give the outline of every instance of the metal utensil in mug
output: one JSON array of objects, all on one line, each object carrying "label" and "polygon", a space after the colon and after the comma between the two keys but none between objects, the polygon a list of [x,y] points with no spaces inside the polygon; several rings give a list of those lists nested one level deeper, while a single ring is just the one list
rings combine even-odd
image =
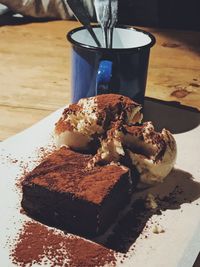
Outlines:
[{"label": "metal utensil in mug", "polygon": [[75,17],[76,17],[89,32],[98,47],[101,47],[101,45],[90,23],[90,20],[89,15],[87,11],[80,0],[66,0],[69,6],[73,12]]},{"label": "metal utensil in mug", "polygon": [[111,48],[112,48],[113,42],[113,31],[115,26],[117,22],[118,10],[118,0],[109,0],[110,14],[109,20],[108,33],[108,47]]},{"label": "metal utensil in mug", "polygon": [[108,32],[107,32],[109,24],[110,15],[109,0],[94,0],[95,11],[96,11],[97,20],[99,23],[101,27],[103,32],[104,46],[104,47],[108,48]]}]

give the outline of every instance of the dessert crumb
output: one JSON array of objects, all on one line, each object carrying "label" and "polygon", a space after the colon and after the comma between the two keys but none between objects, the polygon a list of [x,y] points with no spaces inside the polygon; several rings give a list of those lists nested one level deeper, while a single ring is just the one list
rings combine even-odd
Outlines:
[{"label": "dessert crumb", "polygon": [[152,231],[154,232],[152,233],[158,234],[163,233],[166,231],[159,225],[154,225]]},{"label": "dessert crumb", "polygon": [[156,202],[154,195],[150,193],[148,193],[146,199],[146,205],[145,203],[146,207],[146,208],[151,209],[155,209],[159,206],[158,205]]}]

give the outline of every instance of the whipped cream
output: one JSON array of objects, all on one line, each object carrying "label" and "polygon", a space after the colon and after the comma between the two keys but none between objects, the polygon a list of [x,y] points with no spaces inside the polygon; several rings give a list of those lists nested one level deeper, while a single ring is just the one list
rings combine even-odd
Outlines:
[{"label": "whipped cream", "polygon": [[96,164],[121,163],[126,164],[126,160],[128,168],[136,168],[140,175],[140,182],[148,184],[153,184],[156,182],[162,182],[172,169],[175,163],[177,151],[176,147],[176,143],[172,135],[168,130],[164,129],[160,132],[156,132],[152,122],[147,122],[141,123],[142,117],[141,111],[141,106],[127,97],[114,94],[108,94],[82,99],[65,109],[60,120],[56,123],[55,132],[55,138],[57,146],[59,147],[64,145],[76,150],[90,152],[91,144],[96,143],[96,153],[90,163],[90,168]]},{"label": "whipped cream", "polygon": [[55,132],[55,137],[56,143],[58,147],[65,145],[78,150],[88,150],[89,144],[93,141],[97,142],[100,137],[109,129],[114,121],[120,120],[126,123],[135,123],[141,121],[142,115],[140,112],[141,106],[128,98],[120,95],[111,94],[107,95],[100,95],[93,97],[81,99],[75,104],[70,105],[69,107],[65,109],[60,120],[56,123]]},{"label": "whipped cream", "polygon": [[141,182],[149,184],[153,184],[156,182],[163,182],[164,178],[168,175],[174,166],[176,158],[177,153],[177,149],[175,140],[172,135],[168,130],[164,129],[163,129],[159,136],[162,143],[161,147],[157,151],[156,153],[148,156],[142,155],[144,154],[134,153],[134,151],[129,150],[129,154],[132,161],[132,163],[137,169],[140,174],[140,178]]},{"label": "whipped cream", "polygon": [[131,160],[132,164],[136,168],[140,175],[140,181],[147,184],[152,184],[156,182],[162,182],[165,177],[169,174],[175,163],[176,157],[177,152],[176,143],[171,133],[164,128],[161,133],[156,132],[151,122],[147,122],[140,126],[116,125],[108,132],[106,139],[102,140],[101,145],[95,156],[95,160],[98,162],[108,163],[112,161],[121,161],[121,158],[127,154]]}]

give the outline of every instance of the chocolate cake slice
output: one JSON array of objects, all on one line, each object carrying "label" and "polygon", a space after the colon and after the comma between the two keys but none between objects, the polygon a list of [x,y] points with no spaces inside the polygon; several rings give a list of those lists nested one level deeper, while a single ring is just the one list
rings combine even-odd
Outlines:
[{"label": "chocolate cake slice", "polygon": [[92,158],[92,155],[77,153],[65,147],[61,147],[60,149],[55,151],[26,176],[22,184],[23,191],[22,206],[28,215],[46,224],[77,234],[84,236],[95,236],[104,232],[114,221],[119,211],[129,200],[132,186],[128,168],[113,164],[102,166],[96,166],[92,168],[88,168],[88,164]]}]

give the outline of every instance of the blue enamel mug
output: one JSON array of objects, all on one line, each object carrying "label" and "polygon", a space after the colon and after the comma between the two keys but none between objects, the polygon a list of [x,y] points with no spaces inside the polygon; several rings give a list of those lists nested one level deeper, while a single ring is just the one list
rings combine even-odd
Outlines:
[{"label": "blue enamel mug", "polygon": [[[142,104],[144,99],[147,77],[150,49],[155,43],[155,38],[151,33],[128,26],[117,26],[113,32],[113,47],[111,48],[97,47],[97,46],[88,32],[83,26],[72,30],[67,35],[67,39],[72,45],[72,53],[71,57],[72,61],[72,94],[72,102],[76,102],[81,98],[93,96],[100,94],[113,93],[125,95]],[[103,37],[101,28],[95,25],[93,28],[99,41],[103,44]]]}]

